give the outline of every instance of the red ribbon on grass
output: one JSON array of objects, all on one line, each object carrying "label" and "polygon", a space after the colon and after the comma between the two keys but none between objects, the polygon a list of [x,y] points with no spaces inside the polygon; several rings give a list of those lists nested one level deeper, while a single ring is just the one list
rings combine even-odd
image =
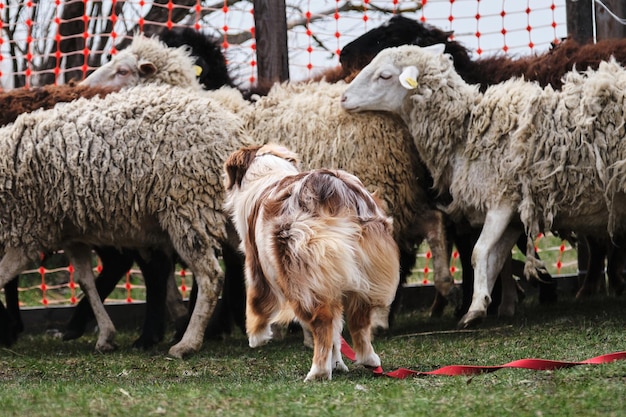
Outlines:
[{"label": "red ribbon on grass", "polygon": [[[603,355],[588,359],[581,362],[573,362],[538,359],[521,359],[498,366],[449,365],[429,372],[423,372],[402,368],[389,372],[384,372],[381,366],[373,369],[374,375],[381,376],[386,376],[399,379],[404,379],[410,376],[438,375],[453,376],[473,375],[492,372],[505,368],[518,368],[536,370],[553,370],[588,364],[599,364],[612,362],[618,360],[626,360],[626,351],[622,351]],[[355,353],[348,343],[342,337],[341,353],[353,362],[356,358]]]}]

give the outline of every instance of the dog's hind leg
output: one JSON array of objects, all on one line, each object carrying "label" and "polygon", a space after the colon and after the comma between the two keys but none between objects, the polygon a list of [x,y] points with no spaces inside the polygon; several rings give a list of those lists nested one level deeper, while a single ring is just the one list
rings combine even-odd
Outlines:
[{"label": "dog's hind leg", "polygon": [[341,335],[343,328],[343,321],[341,315],[333,320],[333,340],[332,365],[333,371],[348,372],[348,368],[343,361],[341,350]]},{"label": "dog's hind leg", "polygon": [[[247,278],[246,303],[246,331],[249,341],[249,346],[253,348],[264,345],[272,339],[271,321],[278,311],[281,304],[259,268],[255,270],[254,267],[250,267],[250,262],[248,259],[246,267],[251,272],[246,274]],[[251,274],[255,271],[256,275]]]},{"label": "dog's hind leg", "polygon": [[372,309],[369,303],[361,298],[355,296],[351,296],[347,298],[346,307],[346,314],[348,327],[350,332],[356,356],[356,363],[369,367],[377,367],[381,365],[380,357],[374,351],[371,341],[371,323]]},{"label": "dog's hind leg", "polygon": [[304,381],[320,379],[332,380],[332,373],[334,352],[335,328],[335,321],[337,317],[341,320],[342,309],[340,305],[322,304],[311,314],[301,314],[301,311],[296,313],[303,322],[305,322],[312,332],[314,344],[314,354],[311,368]]}]

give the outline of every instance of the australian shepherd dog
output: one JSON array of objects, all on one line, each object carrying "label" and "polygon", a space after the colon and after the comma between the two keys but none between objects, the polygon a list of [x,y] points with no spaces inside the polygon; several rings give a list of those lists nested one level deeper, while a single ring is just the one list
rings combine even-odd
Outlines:
[{"label": "australian shepherd dog", "polygon": [[344,310],[358,363],[371,367],[380,367],[380,357],[374,352],[371,342],[371,323],[373,311],[388,311],[397,289],[399,277],[399,252],[392,235],[392,221],[385,213],[379,200],[367,190],[358,178],[344,171],[324,169],[301,172],[298,168],[298,155],[281,146],[270,144],[243,148],[233,153],[225,163],[227,197],[226,204],[241,238],[244,255],[247,293],[246,310],[246,329],[251,348],[263,345],[272,338],[271,326],[286,309],[313,335],[314,354],[311,368],[305,380],[332,379],[332,370],[347,371],[340,352]]}]

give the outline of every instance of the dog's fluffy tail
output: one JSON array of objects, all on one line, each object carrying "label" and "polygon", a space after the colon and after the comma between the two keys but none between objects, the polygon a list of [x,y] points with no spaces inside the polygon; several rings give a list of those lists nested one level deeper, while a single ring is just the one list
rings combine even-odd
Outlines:
[{"label": "dog's fluffy tail", "polygon": [[277,235],[276,244],[285,276],[289,276],[290,289],[302,303],[305,308],[309,309],[323,298],[330,298],[335,295],[344,292],[346,288],[365,292],[369,291],[369,284],[358,263],[359,242],[362,234],[362,229],[358,221],[341,217],[319,217],[303,212],[293,220],[281,224]]}]

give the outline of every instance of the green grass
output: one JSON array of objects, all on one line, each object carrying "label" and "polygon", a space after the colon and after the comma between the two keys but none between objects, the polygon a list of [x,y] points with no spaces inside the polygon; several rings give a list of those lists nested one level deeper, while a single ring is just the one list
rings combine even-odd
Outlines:
[{"label": "green grass", "polygon": [[[626,360],[603,365],[588,365],[555,371],[504,370],[472,377],[422,377],[399,380],[372,376],[368,371],[349,364],[350,373],[334,375],[333,381],[304,383],[303,379],[309,369],[312,353],[302,346],[300,333],[295,333],[259,349],[248,348],[246,338],[238,332],[224,340],[205,342],[200,352],[185,361],[166,358],[168,343],[163,343],[149,353],[130,349],[135,332],[120,332],[117,339],[120,349],[108,355],[93,352],[95,334],[68,343],[43,335],[24,335],[11,349],[0,349],[0,408],[2,416],[197,416],[207,415],[246,416],[405,416],[409,415],[480,416],[618,416],[626,415]],[[423,311],[403,314],[388,334],[377,337],[374,344],[386,370],[404,367],[425,371],[451,364],[497,365],[526,357],[578,361],[602,354],[626,349],[624,299],[600,297],[583,302],[562,300],[554,307],[539,306],[527,299],[514,319],[506,320],[490,318],[475,332],[453,332],[456,320],[449,311],[442,319],[428,319]]]}]

